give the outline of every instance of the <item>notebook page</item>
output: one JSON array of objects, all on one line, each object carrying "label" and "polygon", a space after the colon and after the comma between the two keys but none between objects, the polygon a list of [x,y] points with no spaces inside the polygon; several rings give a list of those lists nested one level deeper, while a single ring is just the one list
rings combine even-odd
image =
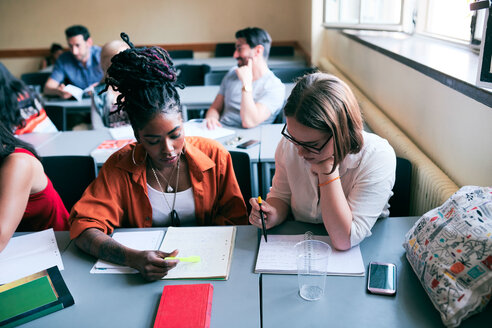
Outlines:
[{"label": "notebook page", "polygon": [[[164,230],[154,230],[150,231],[144,231],[122,232],[115,232],[112,237],[114,240],[129,248],[140,250],[157,250],[162,240],[164,234]],[[89,273],[138,273],[138,270],[129,267],[116,264],[102,260],[98,260]]]},{"label": "notebook page", "polygon": [[131,125],[125,125],[120,127],[110,128],[108,129],[113,139],[135,139],[135,137],[133,129],[132,129]]},{"label": "notebook page", "polygon": [[200,120],[192,120],[188,121],[184,124],[185,134],[187,136],[197,136],[204,137],[212,139],[218,139],[227,136],[233,135],[236,133],[234,130],[221,127],[217,127],[213,130],[209,130],[206,126],[204,121]]},{"label": "notebook page", "polygon": [[56,240],[54,232],[52,228],[46,230],[11,238],[5,249],[0,254],[0,285],[38,272],[57,265],[60,271],[64,269],[59,249]]},{"label": "notebook page", "polygon": [[230,226],[228,227],[169,227],[160,248],[161,251],[169,253],[175,249],[179,250],[178,257],[184,257],[196,255],[201,256],[201,261],[197,263],[179,262],[176,267],[169,271],[163,279],[202,278],[220,278],[227,279],[230,267],[235,239],[236,227]]},{"label": "notebook page", "polygon": [[[304,235],[269,235],[267,244],[262,237],[260,244],[255,268],[255,272],[287,274],[297,274],[296,253],[294,246],[299,242],[304,240]],[[335,250],[332,246],[332,252],[329,259],[328,270],[328,275],[364,276],[365,270],[359,244],[346,251],[341,251]],[[323,241],[331,245],[330,237],[326,236],[313,236],[313,239]]]}]

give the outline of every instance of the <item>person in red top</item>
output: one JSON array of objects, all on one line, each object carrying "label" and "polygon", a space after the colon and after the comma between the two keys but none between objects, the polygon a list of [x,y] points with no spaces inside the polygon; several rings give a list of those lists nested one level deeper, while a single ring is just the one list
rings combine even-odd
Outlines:
[{"label": "person in red top", "polygon": [[140,251],[126,247],[115,241],[109,235],[117,227],[149,227],[158,226],[247,224],[247,213],[245,204],[233,170],[231,156],[221,144],[209,139],[194,137],[185,137],[179,96],[174,85],[177,77],[171,59],[165,50],[157,47],[135,48],[123,32],[121,37],[129,44],[130,48],[114,56],[107,72],[106,85],[121,93],[117,98],[117,111],[123,110],[128,116],[138,143],[129,145],[114,154],[106,161],[94,182],[87,189],[80,200],[73,207],[70,218],[70,234],[79,248],[98,258],[137,269],[147,281],[161,279],[178,261],[163,260],[167,256],[177,256],[177,249],[170,254],[159,251]]},{"label": "person in red top", "polygon": [[0,213],[0,252],[4,249],[15,231],[38,231],[51,228],[58,231],[63,230],[68,230],[68,213],[60,197],[54,188],[51,182],[44,172],[43,167],[34,149],[29,145],[14,137],[10,130],[0,120]]}]

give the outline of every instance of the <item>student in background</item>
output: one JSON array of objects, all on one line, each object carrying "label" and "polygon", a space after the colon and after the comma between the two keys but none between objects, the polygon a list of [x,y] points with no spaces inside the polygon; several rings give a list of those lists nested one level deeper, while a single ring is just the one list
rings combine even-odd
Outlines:
[{"label": "student in background", "polygon": [[44,172],[43,167],[35,151],[31,146],[16,138],[6,126],[0,120],[0,209],[1,213],[0,220],[0,252],[4,249],[15,231],[39,231],[52,228],[57,231],[62,230],[68,230],[68,213],[60,197],[54,188],[51,182]]},{"label": "student in background", "polygon": [[[274,176],[271,190],[262,206],[268,228],[281,224],[291,211],[295,220],[313,223],[323,223],[336,249],[345,250],[360,243],[364,238],[371,235],[371,228],[379,217],[389,215],[388,203],[395,180],[396,160],[394,151],[387,141],[376,135],[363,131],[363,123],[358,103],[349,87],[334,75],[315,73],[302,78],[294,88],[284,108],[284,112],[287,122],[282,133],[284,137],[277,147],[275,158],[276,171]],[[249,222],[261,228],[258,202],[253,198],[249,201],[252,207]]]},{"label": "student in background", "polygon": [[35,91],[31,89],[22,81],[13,76],[4,65],[0,62],[0,119],[9,131],[17,135],[34,132],[44,132],[46,133],[58,131],[56,127],[46,114],[46,112],[42,106],[40,97]]},{"label": "student in background", "polygon": [[[111,87],[107,88],[104,78],[98,85],[94,87],[94,91],[91,96],[92,97],[91,112],[91,120],[93,129],[102,129],[107,127],[111,128],[129,124],[128,117],[124,111],[117,111],[116,100],[119,93]],[[101,56],[101,67],[105,77],[107,70],[111,64],[111,60],[114,55],[129,48],[127,44],[120,40],[114,40],[107,43],[102,47]],[[103,92],[106,88],[107,92]]]},{"label": "student in background", "polygon": [[148,280],[156,280],[166,275],[168,271],[176,265],[176,261],[165,261],[163,257],[176,255],[178,251],[168,254],[158,251],[140,251],[125,247],[108,236],[117,227],[139,227],[191,225],[216,225],[247,224],[246,207],[233,170],[231,157],[227,150],[216,141],[198,137],[185,138],[179,96],[175,88],[176,74],[167,51],[157,47],[145,48],[134,48],[125,35],[121,35],[132,47],[114,56],[107,73],[106,84],[122,93],[117,99],[118,110],[123,110],[128,114],[137,142],[129,145],[114,154],[105,162],[96,179],[87,189],[79,202],[74,205],[70,218],[71,227],[70,231],[71,237],[81,249],[99,258],[135,268]]},{"label": "student in background", "polygon": [[217,96],[207,112],[205,117],[207,126],[210,130],[223,125],[235,127],[252,128],[262,123],[272,123],[283,105],[285,96],[285,87],[268,67],[267,62],[272,40],[270,36],[265,30],[254,27],[236,31],[236,49],[233,56],[237,61],[238,65],[230,70],[223,79]]},{"label": "student in background", "polygon": [[50,48],[50,54],[49,56],[44,58],[41,63],[40,66],[40,70],[47,72],[52,71],[54,65],[59,56],[63,53],[63,49],[61,45],[57,43],[53,43]]},{"label": "student in background", "polygon": [[53,71],[44,88],[44,93],[48,95],[55,95],[68,100],[72,95],[64,90],[65,83],[69,83],[83,89],[96,85],[102,79],[103,75],[100,65],[100,55],[101,49],[99,46],[93,45],[93,41],[86,27],[79,25],[69,27],[65,30],[65,34],[70,51],[63,53],[56,61]]}]

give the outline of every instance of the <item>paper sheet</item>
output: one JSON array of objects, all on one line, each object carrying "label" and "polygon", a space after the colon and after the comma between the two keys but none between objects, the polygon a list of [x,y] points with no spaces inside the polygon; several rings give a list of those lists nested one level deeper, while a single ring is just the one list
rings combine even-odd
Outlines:
[{"label": "paper sheet", "polygon": [[108,129],[113,139],[134,139],[135,141],[135,135],[131,125],[125,125],[118,127],[114,128],[110,128]]},{"label": "paper sheet", "polygon": [[185,135],[188,136],[197,136],[204,137],[212,139],[217,139],[228,136],[233,135],[236,133],[234,130],[221,127],[216,128],[210,131],[206,126],[204,120],[191,120],[184,123]]},{"label": "paper sheet", "polygon": [[[255,270],[256,273],[261,273],[297,274],[296,253],[294,246],[299,242],[304,240],[304,235],[268,235],[268,241],[266,244],[263,238],[261,240]],[[328,271],[329,275],[365,276],[365,269],[359,245],[358,245],[346,251],[337,251],[332,247],[332,252],[329,258]],[[314,239],[323,241],[331,245],[330,240],[328,236],[313,236]]]},{"label": "paper sheet", "polygon": [[[113,233],[112,238],[127,247],[139,250],[157,250],[162,240],[164,234],[164,230],[155,230],[151,231],[118,232]],[[89,273],[110,273],[115,274],[138,273],[137,270],[129,267],[116,264],[102,260],[98,260]]]},{"label": "paper sheet", "polygon": [[48,229],[43,231],[28,234],[11,238],[5,249],[0,254],[0,284],[4,284],[46,269],[54,266],[58,266],[59,270],[63,270],[64,268],[60,253],[53,229]]},{"label": "paper sheet", "polygon": [[210,278],[227,279],[229,273],[235,239],[236,227],[229,226],[227,227],[184,227],[180,228],[172,227],[168,228],[164,239],[160,248],[161,251],[169,253],[176,249],[180,250],[179,251],[178,257],[184,257],[196,255],[201,256],[201,261],[197,263],[181,262],[166,275],[163,279],[204,278]]}]

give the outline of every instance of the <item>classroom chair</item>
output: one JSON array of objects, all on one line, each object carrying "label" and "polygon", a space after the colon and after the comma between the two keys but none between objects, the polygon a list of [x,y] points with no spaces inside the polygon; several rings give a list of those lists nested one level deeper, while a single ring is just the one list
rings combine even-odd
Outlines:
[{"label": "classroom chair", "polygon": [[310,74],[317,71],[317,69],[312,67],[308,67],[304,68],[273,68],[272,71],[283,83],[290,83],[294,82],[299,78],[307,74]]},{"label": "classroom chair", "polygon": [[216,56],[214,57],[232,57],[235,51],[235,43],[217,43],[216,46],[214,55]]},{"label": "classroom chair", "polygon": [[281,57],[288,56],[294,56],[295,51],[293,46],[271,46],[270,52],[269,56],[276,57],[283,56]]},{"label": "classroom chair", "polygon": [[96,165],[92,156],[48,156],[46,157],[42,157],[42,163],[46,174],[52,182],[54,187],[59,194],[65,206],[69,212],[73,206],[81,197],[86,188],[96,177]]},{"label": "classroom chair", "polygon": [[409,216],[410,202],[411,177],[412,173],[412,166],[409,160],[403,158],[397,157],[396,170],[396,176],[395,183],[393,189],[393,196],[389,199],[390,211],[390,217],[396,217]]},{"label": "classroom chair", "polygon": [[207,85],[220,85],[224,76],[227,74],[227,71],[213,71],[205,74],[204,80],[204,84]]},{"label": "classroom chair", "polygon": [[35,72],[31,73],[26,73],[21,75],[21,80],[27,85],[33,87],[38,93],[42,93],[45,84],[47,80],[50,76],[52,72]]},{"label": "classroom chair", "polygon": [[178,77],[177,82],[185,85],[186,86],[204,86],[204,78],[205,74],[209,72],[211,69],[209,65],[193,65],[184,64],[176,66],[176,70]]},{"label": "classroom chair", "polygon": [[194,56],[193,50],[171,50],[167,52],[171,57],[173,59],[193,59],[193,54]]},{"label": "classroom chair", "polygon": [[249,214],[251,207],[248,200],[252,197],[251,180],[251,168],[249,155],[247,153],[239,151],[228,151],[231,155],[234,171],[244,200]]},{"label": "classroom chair", "polygon": [[55,106],[51,105],[49,106],[44,106],[47,115],[54,124],[59,131],[66,131],[67,127],[66,119],[66,115],[64,113],[65,109],[61,106]]}]

